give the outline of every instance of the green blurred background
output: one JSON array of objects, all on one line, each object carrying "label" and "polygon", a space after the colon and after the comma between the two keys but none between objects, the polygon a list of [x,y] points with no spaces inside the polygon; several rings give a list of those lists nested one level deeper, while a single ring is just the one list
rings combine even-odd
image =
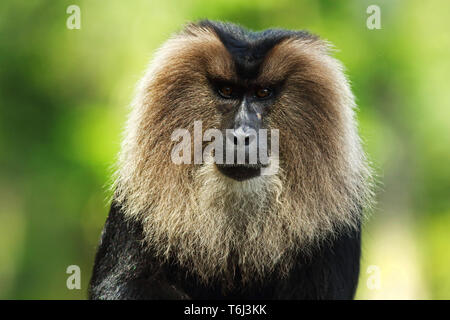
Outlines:
[{"label": "green blurred background", "polygon": [[[336,55],[346,66],[359,107],[360,130],[367,151],[377,173],[380,186],[377,193],[378,203],[366,225],[363,241],[363,262],[357,299],[446,299],[450,298],[450,59],[450,1],[336,1],[262,0],[122,1],[118,0],[60,1],[1,0],[0,5],[0,299],[85,299],[97,243],[108,209],[108,194],[106,190],[119,147],[121,132],[135,85],[155,49],[186,22],[203,18],[227,20],[258,30],[270,27],[310,30],[333,42],[339,50]],[[68,290],[66,268],[73,264],[81,266],[82,290]],[[370,30],[366,27],[367,7],[373,3],[381,7],[381,30]],[[67,6],[77,4],[81,10],[81,30],[69,30],[66,26]],[[371,275],[369,266],[378,266],[381,287],[375,289],[367,285]]]}]

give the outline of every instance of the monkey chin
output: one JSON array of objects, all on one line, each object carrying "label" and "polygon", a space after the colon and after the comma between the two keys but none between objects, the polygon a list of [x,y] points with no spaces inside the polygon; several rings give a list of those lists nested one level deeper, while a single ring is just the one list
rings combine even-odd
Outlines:
[{"label": "monkey chin", "polygon": [[234,180],[239,181],[243,181],[258,177],[261,175],[261,170],[262,166],[257,164],[226,164],[228,165],[220,164],[216,164],[219,172],[225,176]]}]

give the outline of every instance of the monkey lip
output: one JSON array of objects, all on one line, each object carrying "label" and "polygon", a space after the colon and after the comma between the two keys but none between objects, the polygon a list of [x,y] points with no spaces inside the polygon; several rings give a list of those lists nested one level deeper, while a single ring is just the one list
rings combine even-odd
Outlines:
[{"label": "monkey lip", "polygon": [[235,180],[240,181],[244,181],[256,177],[260,176],[262,165],[248,164],[217,164],[218,171],[224,175]]}]

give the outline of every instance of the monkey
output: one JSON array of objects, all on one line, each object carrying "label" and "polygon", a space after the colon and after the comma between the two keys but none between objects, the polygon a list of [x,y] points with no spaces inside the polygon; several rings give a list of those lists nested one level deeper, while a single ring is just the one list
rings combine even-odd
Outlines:
[{"label": "monkey", "polygon": [[[357,288],[361,253],[361,229],[365,214],[372,202],[371,167],[363,149],[356,122],[356,103],[342,64],[332,56],[332,44],[306,31],[275,29],[253,31],[229,22],[202,20],[187,24],[158,49],[145,74],[137,86],[119,155],[110,210],[100,240],[89,288],[89,299],[283,299],[353,299]],[[171,160],[171,153],[177,142],[172,139],[173,132],[180,127],[192,131],[195,121],[201,121],[203,133],[212,127],[224,133],[227,147],[237,148],[236,140],[244,141],[245,161],[222,163],[214,161],[213,155],[220,147],[211,150],[202,161],[178,164]],[[277,156],[267,151],[269,163],[250,163],[248,141],[262,129],[279,131]],[[271,166],[277,169],[271,174],[262,174]]]}]

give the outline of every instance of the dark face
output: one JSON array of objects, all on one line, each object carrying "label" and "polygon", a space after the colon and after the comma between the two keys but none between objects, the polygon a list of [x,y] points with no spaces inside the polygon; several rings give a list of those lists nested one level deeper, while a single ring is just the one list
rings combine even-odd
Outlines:
[{"label": "dark face", "polygon": [[[259,156],[260,152],[264,152],[260,147],[260,129],[267,129],[265,120],[272,106],[276,100],[277,94],[281,88],[281,84],[275,84],[241,83],[231,82],[220,80],[211,80],[212,89],[218,97],[217,111],[222,115],[221,128],[224,137],[223,154],[226,155],[231,153],[233,156],[233,161],[228,161],[223,164],[217,164],[218,169],[222,174],[239,181],[249,179],[260,175],[262,167],[266,165]],[[238,157],[238,152],[242,152],[243,157]]]}]

